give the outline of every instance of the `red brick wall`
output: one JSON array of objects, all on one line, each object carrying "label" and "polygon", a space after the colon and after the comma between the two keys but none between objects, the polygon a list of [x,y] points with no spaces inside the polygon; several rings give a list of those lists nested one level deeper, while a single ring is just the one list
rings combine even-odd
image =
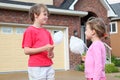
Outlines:
[{"label": "red brick wall", "polygon": [[[80,18],[79,17],[65,16],[60,15],[62,16],[55,15],[51,15],[49,18],[49,22],[47,22],[51,25],[54,24],[55,25],[68,26],[69,28],[69,39],[70,41],[70,37],[73,35],[73,31],[76,30],[77,30],[79,35],[78,35],[80,38],[80,26],[81,22],[80,24]],[[81,62],[80,58],[81,60],[80,55],[76,55],[69,51],[70,53],[69,52],[70,57],[69,55],[70,59],[69,57],[70,61],[70,69],[75,69],[76,65],[80,64],[80,60]]]},{"label": "red brick wall", "polygon": [[78,0],[77,4],[75,6],[75,10],[85,11],[89,12],[93,12],[94,13],[99,17],[103,18],[106,24],[108,24],[107,11],[100,1],[101,0]]},{"label": "red brick wall", "polygon": [[17,11],[11,10],[0,9],[0,22],[4,22],[8,23],[6,22],[11,23],[15,23],[28,24],[30,23],[28,15],[28,12]]}]

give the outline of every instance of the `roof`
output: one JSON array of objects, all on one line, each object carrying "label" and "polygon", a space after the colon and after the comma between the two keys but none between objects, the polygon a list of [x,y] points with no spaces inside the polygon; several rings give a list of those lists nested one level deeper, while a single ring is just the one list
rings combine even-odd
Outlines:
[{"label": "roof", "polygon": [[29,3],[17,1],[7,0],[0,0],[1,3],[5,3],[16,4],[22,5],[26,5],[30,6],[36,4],[34,3]]},{"label": "roof", "polygon": [[[37,3],[32,3],[28,2],[30,3],[26,2],[15,1],[9,0],[0,0],[0,3],[6,3],[13,4],[22,5],[29,6],[33,6],[35,4]],[[47,5],[48,8],[59,8],[52,5]]]},{"label": "roof", "polygon": [[[61,9],[68,9],[69,11],[69,8],[75,0],[64,0],[62,4],[58,7],[57,7],[53,5],[47,5],[48,8],[52,8]],[[35,4],[37,3],[32,3],[28,2],[30,3],[26,2],[15,1],[9,0],[0,0],[1,3],[6,3],[15,4],[22,5],[31,6]]]},{"label": "roof", "polygon": [[117,17],[117,16],[109,4],[107,0],[100,0],[100,1],[106,9],[107,11],[107,16],[110,18]]},{"label": "roof", "polygon": [[120,3],[114,3],[116,4],[111,4],[111,6],[114,11],[118,16],[119,18],[120,16]]},{"label": "roof", "polygon": [[[57,7],[53,5],[47,5],[48,9],[52,15],[53,14],[65,15],[78,16],[82,17],[87,15],[89,13],[84,11],[69,10],[68,8],[72,3],[72,2],[76,0],[72,0],[68,1],[70,0],[66,0],[63,2],[64,3],[59,6],[61,7]],[[22,2],[18,1],[6,0],[0,0],[0,8],[8,9],[17,10],[24,11],[28,11],[32,5],[37,4],[35,3]],[[67,4],[69,5],[65,7],[66,4]]]},{"label": "roof", "polygon": [[112,9],[115,13],[115,14],[118,16],[110,19],[113,21],[120,20],[120,3],[113,3],[115,4],[110,4],[110,5]]},{"label": "roof", "polygon": [[64,0],[62,4],[61,3],[60,8],[66,9],[70,9],[69,8],[73,3],[75,0]]}]

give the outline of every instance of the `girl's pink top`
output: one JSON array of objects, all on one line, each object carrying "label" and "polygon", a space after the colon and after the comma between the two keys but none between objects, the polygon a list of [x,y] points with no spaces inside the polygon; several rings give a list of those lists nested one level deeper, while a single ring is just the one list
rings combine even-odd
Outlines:
[{"label": "girl's pink top", "polygon": [[85,64],[85,74],[86,78],[93,78],[93,80],[100,80],[100,78],[105,77],[105,66],[106,56],[106,52],[105,47],[102,41],[94,41],[89,48],[86,55]]}]

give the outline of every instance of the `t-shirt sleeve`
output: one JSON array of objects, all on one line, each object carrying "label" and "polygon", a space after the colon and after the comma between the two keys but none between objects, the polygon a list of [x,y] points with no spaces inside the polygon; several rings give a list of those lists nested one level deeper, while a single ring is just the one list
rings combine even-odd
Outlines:
[{"label": "t-shirt sleeve", "polygon": [[32,32],[30,30],[26,30],[23,35],[22,46],[22,48],[27,47],[32,47]]},{"label": "t-shirt sleeve", "polygon": [[50,44],[53,45],[54,44],[53,39],[50,33],[49,34]]}]

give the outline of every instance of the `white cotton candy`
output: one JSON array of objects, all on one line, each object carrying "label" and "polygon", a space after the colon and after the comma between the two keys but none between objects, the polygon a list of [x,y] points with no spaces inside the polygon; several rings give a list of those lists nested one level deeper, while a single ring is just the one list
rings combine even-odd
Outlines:
[{"label": "white cotton candy", "polygon": [[71,36],[70,41],[70,48],[71,52],[75,53],[76,54],[81,54],[81,56],[84,52],[85,50],[85,45],[83,41],[83,40],[80,39],[80,38],[73,36]]},{"label": "white cotton candy", "polygon": [[60,44],[62,42],[63,38],[63,32],[61,31],[56,32],[53,36],[53,40],[55,44]]}]

